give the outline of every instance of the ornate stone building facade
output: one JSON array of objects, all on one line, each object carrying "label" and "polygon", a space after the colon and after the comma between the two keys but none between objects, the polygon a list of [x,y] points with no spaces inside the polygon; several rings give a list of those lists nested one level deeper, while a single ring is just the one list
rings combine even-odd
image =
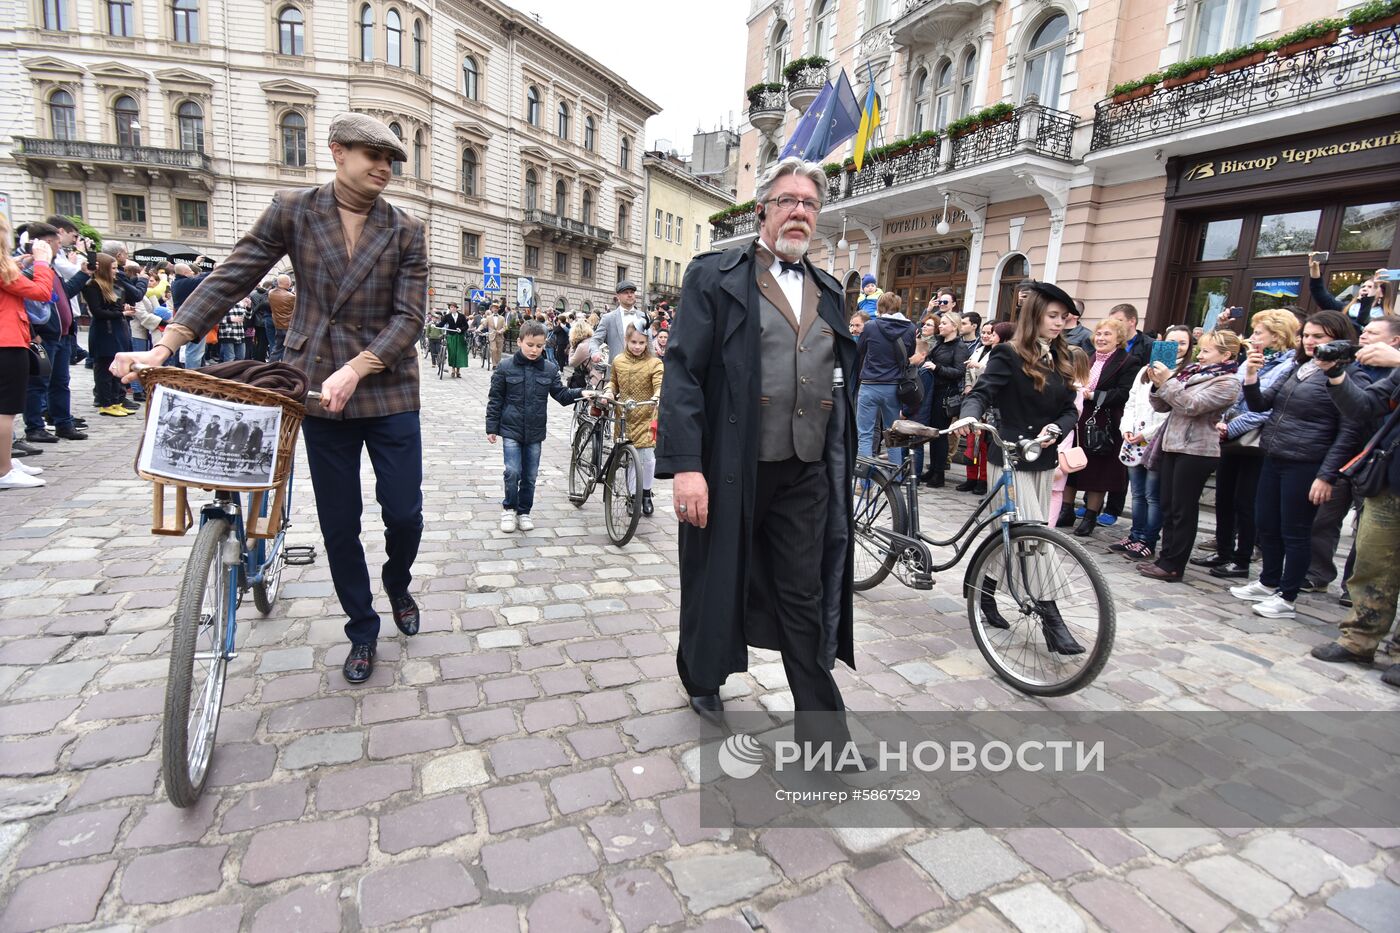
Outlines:
[{"label": "ornate stone building facade", "polygon": [[330,120],[345,109],[372,113],[400,135],[411,158],[399,167],[386,196],[427,222],[435,305],[462,298],[464,288],[481,285],[482,257],[501,258],[504,292],[513,297],[518,276],[532,277],[540,304],[607,305],[617,278],[641,275],[645,192],[641,142],[646,119],[660,109],[618,76],[529,17],[491,0],[84,0],[24,0],[4,44],[0,84],[6,100],[22,102],[0,139],[0,189],[10,195],[16,222],[56,211],[80,215],[109,236],[171,252],[182,246],[217,257],[227,252],[280,188],[322,184],[334,174],[325,139]]},{"label": "ornate stone building facade", "polygon": [[646,266],[644,276],[640,281],[647,304],[653,306],[663,300],[674,306],[679,300],[685,270],[692,257],[710,249],[711,233],[710,216],[732,205],[732,199],[727,193],[692,174],[685,164],[662,152],[647,152],[643,158],[647,175]]}]

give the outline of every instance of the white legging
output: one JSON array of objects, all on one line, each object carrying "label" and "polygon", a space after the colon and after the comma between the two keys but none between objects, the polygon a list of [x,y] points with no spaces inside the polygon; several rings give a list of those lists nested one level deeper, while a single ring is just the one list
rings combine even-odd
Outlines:
[{"label": "white legging", "polygon": [[[1072,595],[1072,587],[1063,569],[1036,545],[1030,542],[1023,542],[1017,555],[1025,560],[1020,567],[1020,577],[1016,583],[1018,590],[1023,587],[1033,599],[1066,599]],[[1020,519],[1046,521],[1052,486],[1054,470],[1016,471],[1017,508]],[[1003,470],[994,464],[988,464],[988,482],[994,486],[1000,479]],[[1004,573],[1004,568],[998,567],[998,573]]]},{"label": "white legging", "polygon": [[[634,448],[637,455],[636,461],[639,465],[642,479],[642,490],[650,492],[654,480],[656,468],[655,447]],[[629,488],[636,494],[637,488],[635,468],[629,466],[627,479]]]}]

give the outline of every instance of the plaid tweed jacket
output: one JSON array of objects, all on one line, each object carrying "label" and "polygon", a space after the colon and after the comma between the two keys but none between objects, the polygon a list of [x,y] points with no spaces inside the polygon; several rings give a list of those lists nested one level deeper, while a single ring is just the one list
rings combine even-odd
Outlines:
[{"label": "plaid tweed jacket", "polygon": [[341,415],[330,415],[316,402],[308,402],[309,415],[337,418],[377,417],[420,409],[417,344],[426,314],[427,258],[423,223],[380,197],[376,200],[360,234],[353,257],[349,257],[331,183],[315,188],[278,191],[272,202],[231,253],[180,306],[174,322],[198,334],[205,334],[230,308],[253,290],[284,255],[290,257],[297,281],[297,298],[291,323],[286,335],[283,361],[305,372],[313,389],[364,350],[373,353],[386,368],[362,379]]}]

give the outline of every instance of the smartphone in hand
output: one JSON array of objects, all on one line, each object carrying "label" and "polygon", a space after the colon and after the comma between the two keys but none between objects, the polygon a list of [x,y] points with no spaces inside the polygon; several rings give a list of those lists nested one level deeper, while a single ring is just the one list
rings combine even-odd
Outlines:
[{"label": "smartphone in hand", "polygon": [[1176,368],[1179,346],[1175,341],[1165,340],[1158,340],[1153,343],[1149,364],[1160,362],[1169,369]]}]

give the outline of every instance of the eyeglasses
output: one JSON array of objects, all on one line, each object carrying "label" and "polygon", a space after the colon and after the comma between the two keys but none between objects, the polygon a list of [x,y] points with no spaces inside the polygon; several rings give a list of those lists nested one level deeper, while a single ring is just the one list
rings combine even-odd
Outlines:
[{"label": "eyeglasses", "polygon": [[810,213],[817,213],[821,207],[821,202],[815,199],[802,199],[789,195],[784,195],[776,198],[772,198],[764,203],[771,204],[776,204],[779,209],[790,212],[800,204]]},{"label": "eyeglasses", "polygon": [[944,305],[948,305],[952,304],[952,300],[944,299],[943,300],[939,300],[935,303],[942,306]]}]

